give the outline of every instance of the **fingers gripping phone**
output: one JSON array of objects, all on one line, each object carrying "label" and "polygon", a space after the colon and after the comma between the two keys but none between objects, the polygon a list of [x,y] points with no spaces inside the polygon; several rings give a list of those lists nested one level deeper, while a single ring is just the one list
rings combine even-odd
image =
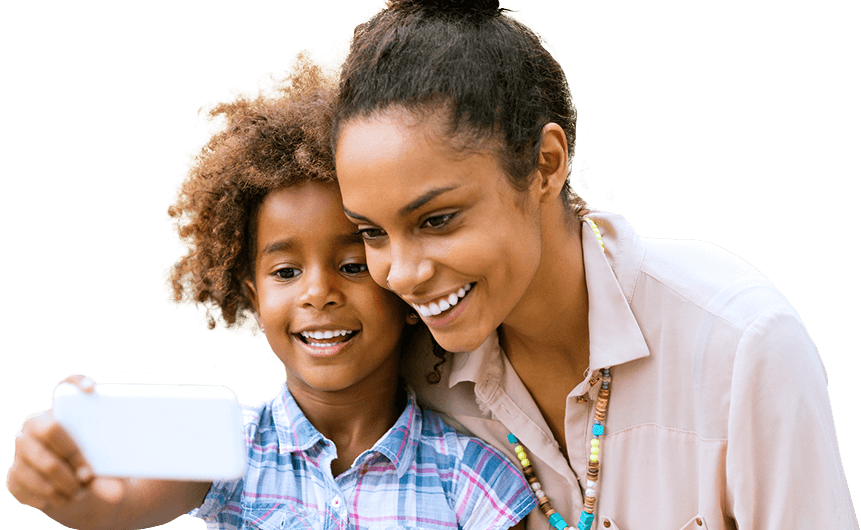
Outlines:
[{"label": "fingers gripping phone", "polygon": [[245,465],[245,445],[242,415],[234,393],[225,387],[186,385],[98,384],[92,393],[85,393],[72,384],[59,384],[54,393],[53,418],[66,430],[78,446],[96,475],[117,477],[189,480],[227,480],[243,476]]}]

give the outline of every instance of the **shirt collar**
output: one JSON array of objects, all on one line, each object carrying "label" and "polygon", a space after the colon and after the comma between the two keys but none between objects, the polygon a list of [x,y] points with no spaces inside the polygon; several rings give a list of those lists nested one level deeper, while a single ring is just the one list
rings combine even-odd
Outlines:
[{"label": "shirt collar", "polygon": [[378,453],[390,460],[397,470],[398,477],[402,477],[409,469],[415,460],[417,447],[420,441],[422,429],[422,413],[417,404],[415,394],[411,387],[406,386],[408,399],[407,404],[396,422],[389,430],[369,451]]},{"label": "shirt collar", "polygon": [[[376,444],[364,454],[377,453],[389,459],[396,468],[399,478],[408,471],[415,458],[416,449],[420,440],[422,428],[422,418],[421,411],[417,404],[415,394],[411,387],[407,386],[407,404],[396,422]],[[282,388],[280,399],[276,399],[273,408],[273,416],[278,438],[280,454],[306,451],[327,439],[308,421],[285,384]]]},{"label": "shirt collar", "polygon": [[[582,223],[583,254],[589,304],[590,365],[591,371],[629,362],[649,355],[647,344],[631,310],[630,304],[645,254],[645,247],[630,225],[619,215],[600,212],[588,214],[599,228],[605,248],[604,252],[588,224]],[[452,366],[448,386],[467,381],[477,383],[484,379],[499,379],[503,366],[497,333],[493,332],[475,351],[459,353],[451,357]]]}]

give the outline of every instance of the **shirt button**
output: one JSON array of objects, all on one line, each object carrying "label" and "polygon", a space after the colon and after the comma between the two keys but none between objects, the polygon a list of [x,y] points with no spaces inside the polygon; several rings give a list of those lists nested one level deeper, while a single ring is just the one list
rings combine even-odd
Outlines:
[{"label": "shirt button", "polygon": [[338,497],[336,497],[332,499],[331,503],[334,508],[340,508],[341,504],[341,499]]}]

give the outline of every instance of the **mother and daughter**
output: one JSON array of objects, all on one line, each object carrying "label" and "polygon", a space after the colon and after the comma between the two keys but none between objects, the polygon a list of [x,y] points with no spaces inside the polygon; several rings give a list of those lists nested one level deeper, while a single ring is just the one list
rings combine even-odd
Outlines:
[{"label": "mother and daughter", "polygon": [[334,102],[319,71],[302,61],[279,97],[234,101],[212,111],[227,118],[227,127],[205,146],[172,209],[190,249],[172,273],[175,293],[217,308],[227,326],[253,315],[287,371],[284,391],[274,401],[246,411],[249,469],[239,481],[204,483],[117,480],[94,477],[75,447],[48,413],[26,422],[7,484],[16,498],[75,528],[141,528],[170,520],[189,510],[219,528],[507,528],[517,524],[528,528],[711,529],[858,528],[839,455],[823,367],[795,310],[757,270],[716,247],[700,243],[641,239],[621,216],[591,211],[566,183],[576,132],[576,114],[563,72],[532,31],[503,13],[496,1],[462,2],[391,0],[387,8],[357,28]]}]

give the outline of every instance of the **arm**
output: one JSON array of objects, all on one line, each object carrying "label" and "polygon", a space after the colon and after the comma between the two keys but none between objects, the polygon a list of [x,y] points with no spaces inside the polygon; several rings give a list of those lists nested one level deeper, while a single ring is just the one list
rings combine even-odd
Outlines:
[{"label": "arm", "polygon": [[82,488],[80,497],[58,505],[52,503],[41,509],[44,513],[65,526],[82,530],[127,530],[153,527],[169,522],[201,505],[210,485],[204,482],[169,481],[96,478]]},{"label": "arm", "polygon": [[[20,502],[36,507],[65,526],[81,529],[133,529],[150,527],[165,523],[200,505],[209,488],[210,483],[120,479],[95,477],[75,444],[48,411],[27,421],[16,441],[15,457],[7,478],[7,488]],[[67,380],[87,392],[92,390],[92,383],[78,375]]]},{"label": "arm", "polygon": [[730,402],[727,454],[727,510],[735,519],[740,530],[760,529],[765,530],[808,527],[858,529],[839,453],[823,367],[815,347],[797,316],[788,312],[762,314],[745,332],[739,345],[733,372]]}]

